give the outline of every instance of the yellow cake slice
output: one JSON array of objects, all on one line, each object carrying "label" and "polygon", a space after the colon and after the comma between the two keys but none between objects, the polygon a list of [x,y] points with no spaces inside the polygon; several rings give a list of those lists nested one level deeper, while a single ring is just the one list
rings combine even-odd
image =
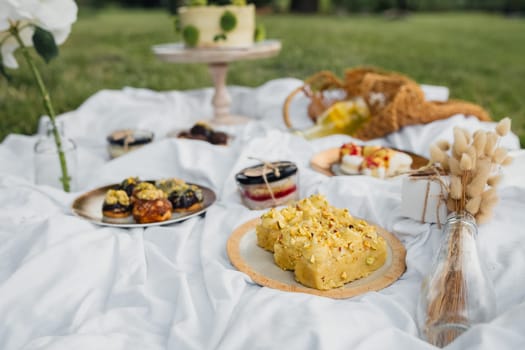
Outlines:
[{"label": "yellow cake slice", "polygon": [[274,253],[274,260],[279,267],[286,270],[294,270],[296,280],[306,286],[322,290],[340,287],[349,282],[367,276],[385,263],[387,256],[386,242],[377,232],[376,228],[363,220],[353,218],[347,209],[342,209],[331,206],[322,195],[313,195],[281,210],[273,209],[262,215],[260,224],[256,228],[258,245]]}]

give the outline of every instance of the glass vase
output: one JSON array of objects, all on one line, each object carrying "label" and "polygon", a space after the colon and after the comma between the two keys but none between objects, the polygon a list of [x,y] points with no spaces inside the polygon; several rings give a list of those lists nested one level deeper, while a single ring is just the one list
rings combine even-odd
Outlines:
[{"label": "glass vase", "polygon": [[449,216],[443,229],[441,243],[438,253],[434,258],[432,267],[422,285],[418,307],[418,322],[422,335],[430,343],[439,347],[444,347],[474,324],[486,322],[494,316],[496,299],[492,282],[487,276],[482,262],[479,257],[476,238],[478,232],[475,220],[469,213],[454,213]]},{"label": "glass vase", "polygon": [[[45,134],[41,136],[35,144],[34,149],[34,169],[35,183],[41,185],[46,185],[61,189],[63,189],[62,177],[62,173],[59,156],[53,133],[52,123],[48,120],[44,120],[44,126]],[[61,140],[70,182],[70,191],[74,191],[76,187],[77,173],[77,148],[75,142],[64,135],[63,125],[60,121],[56,121],[56,126],[60,136]]]}]

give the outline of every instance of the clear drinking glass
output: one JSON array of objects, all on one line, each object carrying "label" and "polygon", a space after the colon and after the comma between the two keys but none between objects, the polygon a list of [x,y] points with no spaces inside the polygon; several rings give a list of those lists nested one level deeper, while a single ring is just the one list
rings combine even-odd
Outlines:
[{"label": "clear drinking glass", "polygon": [[440,249],[434,260],[433,265],[422,285],[418,307],[418,323],[422,334],[429,343],[440,347],[444,347],[474,324],[486,322],[494,316],[496,305],[496,300],[493,286],[491,281],[487,276],[482,262],[479,255],[476,241],[478,230],[474,219],[469,213],[454,213],[449,216],[443,229]]},{"label": "clear drinking glass", "polygon": [[[34,149],[34,166],[35,184],[48,185],[53,187],[62,189],[63,187],[61,180],[62,174],[59,157],[53,133],[51,121],[47,120],[44,122],[45,134],[41,136],[35,144]],[[62,143],[62,148],[66,159],[66,163],[70,180],[70,190],[72,191],[76,188],[77,174],[77,151],[76,144],[70,139],[65,136],[63,130],[63,125],[60,121],[56,121],[56,125],[60,135]]]}]

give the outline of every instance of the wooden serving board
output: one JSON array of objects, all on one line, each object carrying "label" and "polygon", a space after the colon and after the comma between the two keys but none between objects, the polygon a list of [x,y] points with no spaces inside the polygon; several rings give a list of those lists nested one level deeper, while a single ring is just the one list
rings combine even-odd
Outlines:
[{"label": "wooden serving board", "polygon": [[379,235],[383,237],[387,244],[387,260],[381,268],[364,278],[350,282],[339,288],[328,290],[319,290],[307,287],[295,281],[293,271],[286,271],[281,269],[275,264],[272,253],[265,250],[257,245],[257,240],[255,232],[255,228],[261,219],[257,218],[244,223],[233,231],[227,242],[227,252],[231,262],[238,270],[244,272],[256,283],[260,285],[288,292],[294,292],[305,293],[337,299],[342,299],[356,296],[371,291],[375,291],[385,288],[397,280],[404,272],[406,268],[405,262],[406,250],[400,241],[392,234],[376,225]]}]

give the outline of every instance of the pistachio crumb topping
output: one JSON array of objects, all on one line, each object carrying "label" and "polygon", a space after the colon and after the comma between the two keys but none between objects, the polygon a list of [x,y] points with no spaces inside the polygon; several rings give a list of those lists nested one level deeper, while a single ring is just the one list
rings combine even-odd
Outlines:
[{"label": "pistachio crumb topping", "polygon": [[156,190],[156,187],[152,184],[148,182],[141,182],[134,188],[134,192],[138,193],[139,192],[146,190]]},{"label": "pistachio crumb topping", "polygon": [[166,194],[161,190],[157,189],[148,189],[140,191],[136,194],[137,198],[141,200],[151,200],[162,199],[166,198]]},{"label": "pistachio crumb topping", "polygon": [[139,180],[138,181],[138,177],[129,177],[123,181],[123,183],[128,184],[137,184]]},{"label": "pistachio crumb topping", "polygon": [[167,179],[162,179],[157,181],[156,184],[157,187],[162,190],[167,194],[169,194],[175,190],[178,187],[185,184],[185,181],[181,179],[177,178],[171,178]]},{"label": "pistachio crumb topping", "polygon": [[262,215],[262,226],[269,228],[277,229],[282,232],[285,240],[292,245],[299,244],[303,246],[324,246],[338,250],[354,250],[358,241],[368,248],[375,248],[379,238],[375,227],[363,220],[352,217],[348,210],[334,207],[329,205],[325,197],[321,195],[315,195],[280,210],[272,209]]},{"label": "pistachio crumb topping", "polygon": [[296,280],[308,286],[323,290],[339,287],[346,283],[366,276],[381,265],[386,257],[386,244],[375,226],[369,224],[363,220],[352,217],[347,209],[331,206],[323,195],[314,195],[281,209],[272,209],[261,216],[261,222],[256,226],[257,241],[258,245],[274,253],[275,263],[284,270],[294,270]]},{"label": "pistachio crumb topping", "polygon": [[110,189],[106,194],[105,199],[105,203],[109,205],[114,205],[118,203],[124,206],[128,206],[130,205],[130,201],[128,196],[126,192],[122,190],[116,190]]}]

